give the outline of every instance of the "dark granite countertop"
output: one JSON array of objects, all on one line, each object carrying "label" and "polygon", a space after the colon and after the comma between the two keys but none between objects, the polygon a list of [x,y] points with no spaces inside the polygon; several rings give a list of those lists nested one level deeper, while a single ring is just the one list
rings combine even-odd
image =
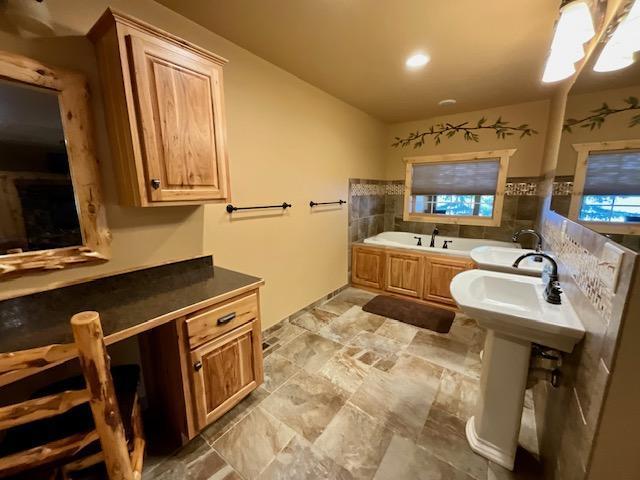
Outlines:
[{"label": "dark granite countertop", "polygon": [[73,315],[82,311],[93,310],[99,313],[107,343],[110,336],[127,337],[122,332],[144,324],[160,317],[167,321],[185,314],[184,309],[216,298],[227,296],[234,291],[262,285],[262,279],[214,266],[212,256],[207,256],[111,276],[79,284],[11,299],[0,302],[0,353],[15,351],[60,343],[69,343],[73,341],[70,320]]}]

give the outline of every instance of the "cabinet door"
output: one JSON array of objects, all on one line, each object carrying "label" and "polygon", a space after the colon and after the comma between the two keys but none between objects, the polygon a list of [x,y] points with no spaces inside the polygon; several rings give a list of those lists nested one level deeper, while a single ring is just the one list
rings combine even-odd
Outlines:
[{"label": "cabinet door", "polygon": [[422,256],[418,255],[395,253],[391,252],[387,254],[386,267],[386,290],[391,292],[409,296],[417,297],[421,297],[422,277]]},{"label": "cabinet door", "polygon": [[450,284],[452,279],[459,273],[472,268],[472,264],[466,261],[454,259],[449,259],[425,258],[423,299],[450,305],[457,305],[450,294]]},{"label": "cabinet door", "polygon": [[223,108],[222,67],[206,59],[161,39],[140,33],[126,36],[129,53],[139,127],[142,137],[144,170],[146,174],[146,190],[151,202],[208,200],[221,199],[227,196],[227,177],[226,138]]},{"label": "cabinet door", "polygon": [[200,430],[224,414],[261,383],[263,377],[261,336],[258,322],[253,321],[206,344],[191,352],[192,370],[192,389],[194,400],[197,426]]},{"label": "cabinet door", "polygon": [[352,283],[354,284],[382,290],[383,286],[384,266],[384,251],[365,247],[354,247],[352,258]]}]

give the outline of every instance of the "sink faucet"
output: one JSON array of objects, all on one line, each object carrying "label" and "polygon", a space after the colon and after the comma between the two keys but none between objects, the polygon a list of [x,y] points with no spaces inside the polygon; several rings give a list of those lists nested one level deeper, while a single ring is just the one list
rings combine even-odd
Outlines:
[{"label": "sink faucet", "polygon": [[[539,253],[542,252],[542,239],[539,233],[532,229],[521,229],[513,234],[512,239],[514,243],[518,242],[519,238],[523,235],[527,234],[535,236],[537,240],[535,251]],[[539,256],[533,260],[537,262],[542,262],[542,258],[543,257]]]},{"label": "sink faucet", "polygon": [[541,252],[531,252],[521,255],[513,264],[513,268],[518,268],[520,262],[527,257],[537,257],[546,259],[551,263],[552,269],[549,279],[544,291],[544,299],[549,303],[558,305],[561,304],[561,299],[560,295],[562,291],[559,284],[558,277],[558,269],[557,262],[548,254]]},{"label": "sink faucet", "polygon": [[422,246],[422,237],[418,236],[414,236],[413,238],[417,240],[417,246]]},{"label": "sink faucet", "polygon": [[439,233],[439,231],[437,225],[436,225],[433,230],[431,236],[430,245],[428,245],[432,248],[435,248],[435,238]]},{"label": "sink faucet", "polygon": [[536,252],[542,252],[542,239],[539,233],[532,229],[521,229],[513,234],[512,239],[513,242],[516,243],[522,235],[529,234],[535,236],[537,240],[536,248]]}]

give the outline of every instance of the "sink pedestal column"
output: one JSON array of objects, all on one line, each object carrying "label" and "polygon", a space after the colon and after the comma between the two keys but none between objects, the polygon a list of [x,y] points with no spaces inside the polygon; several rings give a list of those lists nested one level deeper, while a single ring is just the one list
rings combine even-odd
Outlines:
[{"label": "sink pedestal column", "polygon": [[513,470],[518,441],[530,360],[531,343],[488,330],[483,355],[481,377],[481,391],[475,415],[468,420],[466,427],[466,436],[473,451],[508,469]]}]

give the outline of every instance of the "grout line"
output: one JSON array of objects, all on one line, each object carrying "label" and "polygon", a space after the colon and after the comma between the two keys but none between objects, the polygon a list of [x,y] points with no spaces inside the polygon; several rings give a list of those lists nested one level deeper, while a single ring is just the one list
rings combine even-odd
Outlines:
[{"label": "grout line", "polygon": [[573,387],[573,391],[575,400],[576,400],[577,406],[581,419],[585,426],[588,426],[587,421],[585,416],[583,410],[581,403],[579,399],[578,393],[575,387]]},{"label": "grout line", "polygon": [[240,473],[226,457],[218,450],[211,446],[211,449],[221,457],[225,462],[225,463],[233,469],[235,473],[237,473],[240,478],[244,480],[246,480],[246,477]]}]

